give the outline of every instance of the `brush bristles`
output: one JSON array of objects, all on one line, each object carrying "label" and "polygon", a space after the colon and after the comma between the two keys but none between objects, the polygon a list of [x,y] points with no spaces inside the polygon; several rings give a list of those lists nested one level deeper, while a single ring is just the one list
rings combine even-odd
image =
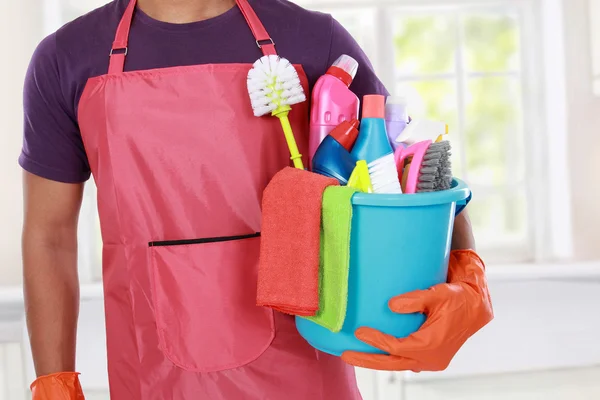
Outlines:
[{"label": "brush bristles", "polygon": [[306,101],[306,97],[297,72],[293,65],[287,59],[272,55],[264,56],[255,62],[252,68],[248,73],[247,86],[253,110],[255,116],[262,116],[277,109],[281,106],[297,104]]},{"label": "brush bristles", "polygon": [[443,142],[433,143],[428,147],[419,171],[419,176],[417,186],[417,192],[429,192],[450,189],[452,182],[452,176],[450,156],[451,156],[451,146],[449,141],[441,141]]}]

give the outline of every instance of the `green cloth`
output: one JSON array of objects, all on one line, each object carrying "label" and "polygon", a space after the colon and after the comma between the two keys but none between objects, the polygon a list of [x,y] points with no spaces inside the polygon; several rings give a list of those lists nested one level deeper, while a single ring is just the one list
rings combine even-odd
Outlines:
[{"label": "green cloth", "polygon": [[323,197],[322,212],[320,260],[319,281],[319,309],[315,316],[306,318],[334,332],[339,332],[342,328],[346,316],[350,254],[350,244],[352,213],[351,198],[358,190],[345,186],[333,186],[326,188]]}]

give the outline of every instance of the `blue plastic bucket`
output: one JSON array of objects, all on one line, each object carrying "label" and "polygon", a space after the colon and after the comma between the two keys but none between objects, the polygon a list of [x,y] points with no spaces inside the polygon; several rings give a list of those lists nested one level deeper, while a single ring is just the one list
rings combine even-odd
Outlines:
[{"label": "blue plastic bucket", "polygon": [[388,308],[390,298],[415,290],[421,290],[446,281],[454,218],[466,205],[472,195],[464,182],[454,179],[452,189],[439,192],[397,195],[356,193],[352,198],[353,209],[347,313],[342,330],[338,334],[302,317],[296,317],[296,325],[299,332],[313,347],[321,351],[338,356],[347,350],[375,353],[383,352],[356,339],[354,335],[356,329],[365,326],[374,328],[398,338],[405,337],[418,330],[425,320],[424,314],[395,314]]}]

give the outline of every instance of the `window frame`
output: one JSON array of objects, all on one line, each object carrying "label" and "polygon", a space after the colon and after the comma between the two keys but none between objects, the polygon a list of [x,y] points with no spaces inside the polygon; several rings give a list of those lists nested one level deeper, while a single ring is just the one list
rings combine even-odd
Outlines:
[{"label": "window frame", "polygon": [[[566,98],[564,66],[552,61],[564,59],[562,12],[560,0],[344,0],[301,0],[296,2],[304,7],[332,11],[369,7],[376,9],[376,29],[371,40],[377,44],[372,61],[381,80],[389,88],[395,87],[398,81],[389,50],[393,45],[392,15],[402,10],[415,11],[421,15],[427,8],[435,12],[456,12],[505,10],[509,8],[516,10],[521,20],[521,54],[522,96],[525,161],[526,170],[529,177],[522,187],[526,194],[528,223],[528,245],[517,248],[502,246],[486,248],[489,258],[496,264],[544,263],[570,259],[573,254],[570,192],[564,189],[569,185],[568,170],[556,166],[567,165],[567,153]],[[463,90],[464,76],[459,81],[458,91]],[[471,185],[475,193],[481,193],[481,188],[476,185]],[[455,71],[448,76],[463,75],[465,71]],[[460,136],[464,137],[462,125],[458,130]],[[457,98],[464,98],[459,92]],[[549,136],[553,140],[544,140]]]},{"label": "window frame", "polygon": [[592,60],[592,90],[595,96],[600,96],[600,0],[589,0],[589,11],[590,41]]}]

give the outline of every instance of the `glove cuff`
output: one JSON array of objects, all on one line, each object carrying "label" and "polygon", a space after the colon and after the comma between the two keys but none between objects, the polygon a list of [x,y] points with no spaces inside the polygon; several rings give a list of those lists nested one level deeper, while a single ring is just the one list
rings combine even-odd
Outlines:
[{"label": "glove cuff", "polygon": [[60,372],[38,377],[30,386],[33,400],[85,400],[85,399],[78,376],[80,374],[76,372]]},{"label": "glove cuff", "polygon": [[453,250],[450,255],[450,259],[448,273],[448,283],[465,282],[469,282],[478,286],[485,285],[485,264],[476,252],[472,250]]},{"label": "glove cuff", "polygon": [[461,250],[452,250],[450,254],[450,255],[456,257],[458,261],[459,260],[464,260],[465,258],[469,260],[474,263],[481,265],[481,266],[485,271],[485,263],[481,258],[474,250],[470,249],[463,249]]},{"label": "glove cuff", "polygon": [[62,381],[77,381],[80,373],[76,372],[60,372],[38,377],[32,384],[31,382],[30,388],[32,391],[41,383],[54,379]]}]

